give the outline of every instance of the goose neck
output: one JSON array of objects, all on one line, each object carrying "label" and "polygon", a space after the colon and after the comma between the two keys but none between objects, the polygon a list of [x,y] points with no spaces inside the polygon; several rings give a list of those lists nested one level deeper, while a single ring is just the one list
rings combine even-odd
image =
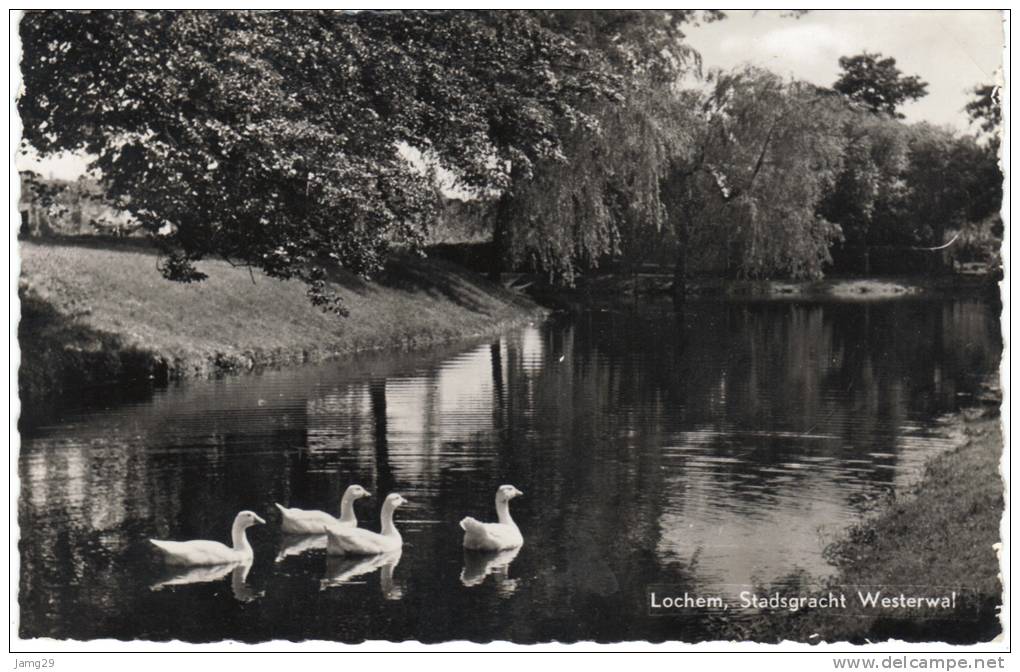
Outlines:
[{"label": "goose neck", "polygon": [[340,519],[341,523],[356,523],[356,517],[354,509],[354,503],[355,499],[352,493],[348,492],[345,492],[341,500],[340,511],[341,512]]},{"label": "goose neck", "polygon": [[381,533],[385,536],[400,536],[395,526],[393,519],[395,508],[388,501],[383,507],[381,514]]},{"label": "goose neck", "polygon": [[247,553],[251,552],[251,547],[246,536],[246,530],[247,528],[242,521],[238,520],[234,522],[232,529],[232,542],[234,550]]},{"label": "goose neck", "polygon": [[502,524],[507,524],[511,525],[514,524],[509,511],[509,504],[508,500],[496,499],[496,509],[498,522]]}]

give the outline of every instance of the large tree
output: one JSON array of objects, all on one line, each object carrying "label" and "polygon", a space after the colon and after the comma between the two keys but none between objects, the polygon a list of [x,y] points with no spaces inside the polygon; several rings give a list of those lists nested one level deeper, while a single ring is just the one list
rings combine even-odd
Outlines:
[{"label": "large tree", "polygon": [[826,193],[819,207],[820,214],[828,220],[840,224],[846,244],[863,245],[871,242],[873,222],[898,206],[905,192],[902,176],[908,164],[908,135],[906,127],[899,122],[846,108],[838,116],[842,129],[844,152],[842,167],[834,184]]},{"label": "large tree", "polygon": [[954,130],[921,122],[908,128],[909,161],[903,174],[906,189],[902,204],[888,230],[899,235],[887,242],[933,247],[938,247],[948,242],[949,230],[958,230],[972,220],[983,217],[998,209],[999,205],[994,199],[981,195],[979,165],[984,154],[973,138],[958,135]]},{"label": "large tree", "polygon": [[834,89],[873,112],[886,114],[898,118],[904,117],[897,110],[905,102],[919,99],[927,94],[927,83],[915,75],[905,76],[897,66],[894,58],[884,57],[878,53],[864,52],[858,55],[839,58],[839,64],[843,71],[833,86]]},{"label": "large tree", "polygon": [[818,205],[839,174],[842,164],[843,145],[834,116],[835,102],[824,92],[804,83],[790,82],[762,69],[747,68],[714,75],[701,103],[700,131],[690,158],[675,165],[670,180],[671,204],[676,216],[678,251],[675,291],[682,294],[688,256],[692,254],[726,272],[739,277],[819,277],[829,257],[829,246],[840,237],[839,227],[818,215]]},{"label": "large tree", "polygon": [[505,266],[524,263],[549,272],[552,279],[571,282],[579,268],[595,266],[601,257],[618,252],[622,241],[639,239],[638,231],[662,227],[667,213],[660,194],[661,182],[674,153],[684,150],[684,129],[676,125],[677,81],[700,64],[698,54],[685,42],[684,27],[723,18],[722,12],[685,10],[587,11],[537,11],[535,18],[555,34],[564,36],[586,52],[596,54],[615,90],[612,94],[589,100],[586,124],[559,124],[559,133],[564,142],[563,153],[540,162],[534,174],[520,175],[509,161],[510,180],[493,209],[494,239],[497,257],[492,274],[496,277]]},{"label": "large tree", "polygon": [[24,94],[19,102],[27,142],[40,152],[79,151],[92,155],[113,200],[159,240],[165,253],[161,269],[168,278],[193,282],[204,277],[194,263],[210,254],[262,270],[273,277],[305,279],[314,301],[335,305],[322,283],[329,267],[339,265],[366,276],[379,268],[392,241],[419,245],[435,211],[438,194],[429,168],[403,158],[410,145],[453,171],[463,184],[481,189],[505,189],[514,179],[529,179],[537,162],[562,156],[563,131],[591,122],[584,108],[594,98],[616,95],[612,82],[597,55],[550,29],[535,14],[510,12],[180,12],[160,11],[70,12],[29,12],[22,21]]}]

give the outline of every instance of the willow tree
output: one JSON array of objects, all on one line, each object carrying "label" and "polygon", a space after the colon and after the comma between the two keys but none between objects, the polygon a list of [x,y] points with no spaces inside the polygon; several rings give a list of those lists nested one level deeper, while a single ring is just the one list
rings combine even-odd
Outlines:
[{"label": "willow tree", "polygon": [[664,229],[669,214],[662,198],[662,185],[676,155],[684,151],[687,139],[677,111],[678,80],[699,65],[698,54],[686,43],[683,28],[696,22],[722,19],[722,12],[621,10],[576,12],[536,12],[540,23],[594,55],[616,88],[611,94],[593,100],[585,110],[585,123],[561,123],[562,153],[538,163],[531,175],[512,175],[494,208],[494,238],[497,260],[492,273],[496,276],[505,264],[525,264],[548,272],[552,279],[571,284],[579,269],[597,266],[601,258],[620,252],[622,242],[640,240],[639,232]]},{"label": "willow tree", "polygon": [[677,220],[684,229],[677,238],[688,242],[678,250],[676,292],[682,294],[689,251],[735,277],[760,278],[780,276],[795,278],[820,277],[824,264],[830,261],[829,246],[841,236],[840,228],[817,214],[817,206],[839,173],[844,152],[840,134],[833,129],[832,109],[838,103],[811,85],[786,81],[772,73],[753,67],[711,75],[708,90],[702,93],[696,145],[689,161],[677,164],[672,180],[672,201],[682,214]]}]

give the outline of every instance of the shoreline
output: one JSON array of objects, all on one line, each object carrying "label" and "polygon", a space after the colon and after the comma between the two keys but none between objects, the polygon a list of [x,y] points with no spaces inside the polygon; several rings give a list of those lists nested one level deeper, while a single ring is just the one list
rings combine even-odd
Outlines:
[{"label": "shoreline", "polygon": [[[351,311],[349,318],[329,315],[310,305],[299,282],[274,280],[219,261],[201,262],[210,278],[191,285],[168,282],[155,270],[156,252],[146,240],[66,238],[19,241],[22,265],[18,288],[22,312],[17,334],[22,350],[18,389],[24,403],[46,402],[69,392],[103,384],[204,378],[333,360],[376,351],[408,351],[493,335],[561,309],[571,313],[606,300],[668,295],[666,275],[609,273],[587,276],[570,290],[535,286],[528,293],[491,284],[483,274],[440,253],[425,259],[395,253],[387,269],[371,283],[341,273],[331,281]],[[834,278],[805,282],[692,279],[689,295],[692,300],[793,301],[874,301],[929,297],[948,292],[974,294],[997,286],[984,277],[943,276],[917,278]]]},{"label": "shoreline", "polygon": [[22,267],[18,285],[22,311],[17,333],[20,347],[19,391],[23,405],[49,402],[63,395],[98,385],[152,381],[158,384],[190,378],[204,378],[333,360],[376,351],[408,351],[489,336],[546,316],[550,312],[523,295],[489,283],[483,278],[446,261],[395,256],[376,282],[364,282],[352,276],[338,276],[331,281],[351,313],[346,318],[324,313],[307,300],[302,283],[266,278],[218,261],[202,262],[210,277],[202,283],[184,285],[164,280],[155,269],[155,251],[133,244],[105,245],[20,241]]},{"label": "shoreline", "polygon": [[1004,487],[999,468],[1004,446],[1000,412],[1001,394],[996,387],[986,391],[981,406],[963,409],[947,417],[945,425],[954,441],[951,447],[928,458],[918,480],[900,491],[848,529],[825,550],[836,571],[810,597],[882,593],[886,596],[929,597],[951,600],[935,609],[916,604],[880,610],[853,598],[846,609],[808,608],[796,611],[771,610],[729,625],[726,638],[772,643],[791,641],[813,644],[843,642],[862,644],[891,640],[911,642],[942,641],[952,644],[987,643],[1002,633],[998,610],[1002,604],[1002,586],[999,571],[1000,524],[1004,507]]},{"label": "shoreline", "polygon": [[[949,296],[999,293],[999,286],[992,276],[947,275],[943,276],[889,276],[847,277],[833,276],[818,280],[744,280],[713,278],[695,278],[690,280],[687,289],[688,300],[716,299],[723,300],[781,301],[840,301],[853,302],[890,300],[906,298],[939,298]],[[604,274],[581,279],[574,289],[543,288],[536,291],[543,299],[557,303],[590,302],[604,296],[671,296],[672,276],[651,274]]]}]

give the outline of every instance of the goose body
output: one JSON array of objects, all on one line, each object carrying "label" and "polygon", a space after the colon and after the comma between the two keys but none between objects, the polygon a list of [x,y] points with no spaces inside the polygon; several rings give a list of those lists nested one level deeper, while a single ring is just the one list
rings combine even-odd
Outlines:
[{"label": "goose body", "polygon": [[361,485],[352,485],[347,488],[342,497],[340,509],[340,517],[336,518],[326,512],[318,510],[303,510],[299,508],[287,508],[278,503],[274,504],[281,513],[281,528],[284,533],[295,535],[322,534],[324,527],[338,526],[345,527],[356,527],[357,521],[354,509],[354,502],[358,499],[371,495]]},{"label": "goose body", "polygon": [[343,556],[351,555],[358,556],[373,555],[395,551],[402,547],[402,539],[393,522],[394,510],[407,501],[398,494],[394,493],[387,496],[381,511],[381,532],[377,533],[363,528],[334,526],[326,527],[328,555]]},{"label": "goose body", "polygon": [[253,551],[246,537],[246,529],[253,525],[266,523],[258,515],[250,511],[241,511],[235,518],[232,528],[232,548],[219,542],[206,540],[176,541],[149,539],[152,544],[164,554],[164,559],[167,564],[197,566],[217,565],[250,562],[253,557]]},{"label": "goose body", "polygon": [[524,494],[513,485],[502,485],[497,489],[496,497],[497,523],[483,523],[472,517],[466,517],[459,523],[464,532],[463,544],[466,549],[484,551],[497,551],[517,548],[523,545],[523,537],[518,527],[511,517],[509,511],[509,500]]}]

